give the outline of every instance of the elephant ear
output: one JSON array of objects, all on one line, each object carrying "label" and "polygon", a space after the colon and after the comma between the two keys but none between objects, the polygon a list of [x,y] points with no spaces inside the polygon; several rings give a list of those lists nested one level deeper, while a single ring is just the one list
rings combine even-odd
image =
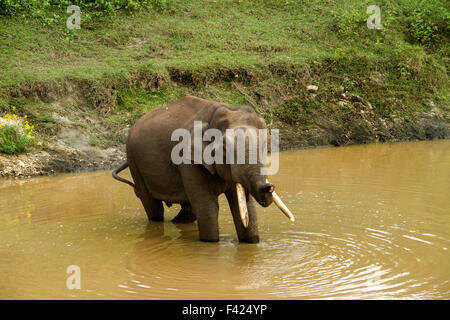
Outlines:
[{"label": "elephant ear", "polygon": [[[190,131],[192,139],[191,140],[191,145],[192,155],[191,157],[192,163],[203,165],[213,176],[216,172],[216,160],[221,159],[220,163],[224,163],[223,150],[224,139],[220,139],[220,141],[215,140],[220,137],[224,137],[225,130],[229,127],[230,120],[232,111],[228,109],[228,106],[221,105],[214,111],[209,122],[201,121],[201,127],[200,125],[200,121],[196,122]],[[206,154],[211,154],[214,159],[204,159],[203,154],[206,148],[210,148]],[[220,142],[220,153],[216,153],[213,144]],[[198,150],[201,145],[201,158]],[[196,159],[195,155],[196,149],[198,153]],[[206,141],[202,141],[204,137]]]},{"label": "elephant ear", "polygon": [[[220,105],[216,110],[212,116],[209,125],[208,129],[214,133],[216,133],[216,137],[214,138],[214,142],[218,143],[216,151],[219,152],[211,152],[214,154],[215,160],[212,164],[205,163],[204,165],[212,175],[216,172],[216,163],[225,164],[226,152],[225,148],[226,144],[226,131],[230,126],[232,119],[233,110],[231,110],[229,105]],[[210,144],[210,142],[205,142],[205,144]]]},{"label": "elephant ear", "polygon": [[203,154],[205,149],[211,143],[207,141],[203,141],[203,138],[208,129],[210,129],[210,125],[208,122],[200,121],[196,121],[192,127],[190,131],[191,154],[189,155],[188,159],[191,163],[196,164],[202,165],[204,167],[213,175],[216,173],[215,162],[205,161]]},{"label": "elephant ear", "polygon": [[215,128],[219,130],[223,133],[230,127],[230,124],[232,116],[233,111],[228,108],[230,107],[226,106],[219,106],[215,111],[211,118],[209,126],[211,128]]}]

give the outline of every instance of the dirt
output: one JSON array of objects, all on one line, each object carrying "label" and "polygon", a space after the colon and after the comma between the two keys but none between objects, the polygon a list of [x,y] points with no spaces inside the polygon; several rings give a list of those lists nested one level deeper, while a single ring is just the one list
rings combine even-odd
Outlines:
[{"label": "dirt", "polygon": [[347,112],[344,116],[330,115],[324,114],[319,112],[313,116],[313,125],[303,126],[287,126],[282,123],[275,123],[272,127],[280,127],[280,150],[305,148],[319,146],[337,146],[372,143],[423,140],[450,139],[450,124],[442,118],[440,110],[435,108],[428,112],[423,112],[412,115],[410,118],[395,117],[387,118],[382,117],[375,112],[370,104],[366,102],[347,103]]},{"label": "dirt", "polygon": [[118,166],[126,160],[124,146],[104,149],[90,145],[88,136],[72,122],[66,118],[54,114],[53,118],[62,125],[58,132],[54,141],[44,150],[35,147],[26,154],[14,155],[10,155],[0,154],[0,177],[5,178],[18,178],[38,176],[60,173],[64,173],[81,172],[103,170],[109,170]]},{"label": "dirt", "polygon": [[14,155],[6,155],[0,154],[0,178],[27,178],[37,176],[49,175],[59,173],[81,172],[103,170],[108,170],[121,164],[125,158],[123,152],[114,148],[104,150],[98,150],[96,158],[81,151],[72,151],[60,149],[52,150],[32,150],[28,154]]},{"label": "dirt", "polygon": [[[344,120],[339,122],[323,115],[317,115],[316,120],[317,126],[311,127],[295,126],[283,127],[281,123],[271,125],[280,128],[280,150],[308,148],[319,146],[337,146],[354,144],[401,141],[420,140],[450,139],[450,126],[433,112],[423,115],[418,121],[410,122],[404,119],[392,119],[387,120],[377,116],[363,105],[357,105],[354,109],[354,113]],[[61,173],[83,172],[101,170],[112,170],[125,161],[125,145],[104,149],[89,145],[89,139],[83,132],[67,122],[65,127],[61,128],[56,140],[45,150],[35,149],[26,154],[16,155],[8,155],[0,154],[0,178],[24,178]]]},{"label": "dirt", "polygon": [[[277,89],[264,91],[259,84],[252,84],[254,76],[241,70],[234,70],[218,75],[227,79],[238,77],[246,81],[234,84],[233,88],[244,95],[257,112],[272,119],[267,127],[280,129],[280,150],[308,148],[318,146],[340,146],[344,145],[400,141],[446,139],[450,139],[450,125],[448,108],[440,109],[431,101],[427,110],[411,114],[385,117],[375,110],[369,102],[354,94],[341,90],[325,97],[320,96],[321,88],[302,84],[280,93]],[[50,103],[57,106],[58,113],[51,114],[54,123],[51,141],[45,148],[41,146],[34,147],[27,154],[17,155],[0,154],[0,178],[28,177],[61,173],[103,170],[111,170],[125,161],[125,141],[128,130],[128,126],[104,126],[101,120],[103,115],[113,112],[117,102],[117,86],[126,88],[157,89],[163,83],[171,80],[174,86],[192,82],[193,74],[185,74],[169,70],[170,80],[152,73],[133,73],[119,85],[103,85],[99,82],[92,82],[69,79],[64,84],[35,83],[9,92],[10,96],[25,96],[41,103]],[[292,96],[296,105],[304,103],[321,106],[297,122],[287,123],[272,116],[282,104],[290,101]],[[90,139],[97,134],[104,135],[111,137],[122,143],[115,147],[103,148]],[[186,86],[190,94],[202,96],[201,90]],[[72,109],[64,109],[65,104],[72,104]],[[71,110],[70,119],[67,110]]]}]

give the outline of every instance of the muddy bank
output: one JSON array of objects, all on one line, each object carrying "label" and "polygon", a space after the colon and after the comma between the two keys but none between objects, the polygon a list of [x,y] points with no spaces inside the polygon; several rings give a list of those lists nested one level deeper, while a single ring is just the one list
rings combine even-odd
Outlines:
[{"label": "muddy bank", "polygon": [[5,178],[18,178],[48,175],[62,173],[84,172],[88,171],[107,170],[120,165],[125,159],[125,146],[105,148],[96,147],[91,145],[88,136],[79,128],[66,118],[55,116],[53,118],[58,119],[59,123],[64,125],[59,127],[54,139],[46,148],[34,147],[26,154],[14,155],[0,154],[0,177]]},{"label": "muddy bank", "polygon": [[379,115],[374,111],[369,103],[348,104],[349,113],[343,118],[326,116],[326,114],[316,114],[311,124],[307,126],[285,126],[281,123],[278,123],[280,130],[280,149],[282,150],[307,148],[321,146],[340,146],[358,144],[363,144],[385,142],[391,142],[446,139],[450,139],[450,124],[443,118],[440,110],[435,108],[429,112],[418,113],[410,118],[393,117],[389,118],[385,118]]},{"label": "muddy bank", "polygon": [[[124,80],[116,80],[115,85],[68,79],[58,84],[42,83],[8,90],[8,96],[14,101],[24,100],[17,106],[21,113],[28,116],[49,140],[48,147],[36,147],[27,154],[12,156],[0,154],[0,178],[28,177],[61,173],[110,170],[121,164],[125,159],[125,143],[129,128],[139,117],[152,108],[166,104],[182,95],[193,95],[210,100],[227,102],[233,105],[250,105],[265,119],[269,129],[280,129],[280,150],[309,148],[319,146],[337,146],[383,142],[446,139],[450,138],[450,111],[443,101],[433,101],[425,97],[417,97],[423,107],[419,109],[407,106],[404,101],[395,97],[383,97],[388,101],[392,101],[392,106],[386,105],[384,110],[391,110],[387,114],[381,109],[372,105],[369,98],[357,95],[333,82],[322,86],[312,85],[318,78],[298,72],[279,75],[273,79],[269,77],[258,79],[253,76],[240,74],[227,82],[209,83],[205,84],[189,81],[172,73],[170,78],[148,73],[134,73]],[[235,101],[230,95],[238,95]]]},{"label": "muddy bank", "polygon": [[[309,148],[320,146],[337,146],[383,142],[446,139],[450,139],[450,125],[444,121],[435,113],[422,114],[420,119],[413,121],[402,119],[383,119],[364,109],[356,110],[354,115],[345,121],[337,122],[333,119],[322,115],[317,117],[317,126],[311,128],[299,126],[284,126],[280,123],[280,150]],[[33,149],[28,154],[14,155],[0,154],[0,178],[25,178],[45,175],[102,170],[112,170],[126,160],[125,145],[104,149],[88,145],[87,137],[81,132],[73,128],[63,128],[59,134],[60,139],[53,143],[45,150]],[[271,128],[277,128],[277,124],[273,123]]]},{"label": "muddy bank", "polygon": [[42,176],[63,173],[84,172],[102,170],[108,170],[119,165],[125,160],[125,156],[124,152],[116,148],[105,149],[107,150],[98,149],[94,154],[85,152],[78,150],[66,150],[62,149],[50,150],[31,150],[28,154],[14,155],[8,155],[0,154],[0,178],[27,178],[37,176]]}]

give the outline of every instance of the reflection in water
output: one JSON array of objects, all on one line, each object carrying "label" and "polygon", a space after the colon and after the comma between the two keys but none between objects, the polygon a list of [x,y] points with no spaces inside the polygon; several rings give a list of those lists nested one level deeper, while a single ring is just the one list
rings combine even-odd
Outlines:
[{"label": "reflection in water", "polygon": [[[238,244],[231,216],[224,197],[220,199],[221,209],[220,220],[221,242],[212,244],[199,242],[196,224],[174,225],[168,221],[180,208],[176,205],[166,210],[166,223],[148,223],[142,207],[129,186],[113,181],[109,172],[64,175],[26,180],[8,180],[0,182],[0,299],[40,298],[85,298],[214,299],[407,298],[450,298],[450,197],[450,141],[437,141],[372,145],[284,152],[280,157],[280,172],[271,179],[280,195],[296,216],[296,223],[291,223],[273,206],[259,209],[261,244]],[[66,285],[66,267],[73,264],[81,267],[81,290],[67,290]]]}]

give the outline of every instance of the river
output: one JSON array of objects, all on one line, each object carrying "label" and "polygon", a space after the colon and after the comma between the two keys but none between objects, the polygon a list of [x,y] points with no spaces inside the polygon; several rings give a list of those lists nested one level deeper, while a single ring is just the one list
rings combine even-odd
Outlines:
[{"label": "river", "polygon": [[[296,216],[294,224],[285,218],[274,205],[267,208],[257,207],[261,242],[257,244],[238,244],[230,212],[224,196],[220,197],[220,243],[199,242],[196,224],[174,225],[169,220],[176,215],[179,205],[166,209],[165,223],[149,223],[142,206],[129,186],[112,179],[110,172],[70,174],[21,180],[0,180],[0,299],[290,299],[450,299],[450,141],[437,141],[378,144],[281,152],[280,157],[280,170],[271,180],[280,196]],[[80,269],[80,289],[69,290],[66,285],[67,267],[76,264]]]}]

